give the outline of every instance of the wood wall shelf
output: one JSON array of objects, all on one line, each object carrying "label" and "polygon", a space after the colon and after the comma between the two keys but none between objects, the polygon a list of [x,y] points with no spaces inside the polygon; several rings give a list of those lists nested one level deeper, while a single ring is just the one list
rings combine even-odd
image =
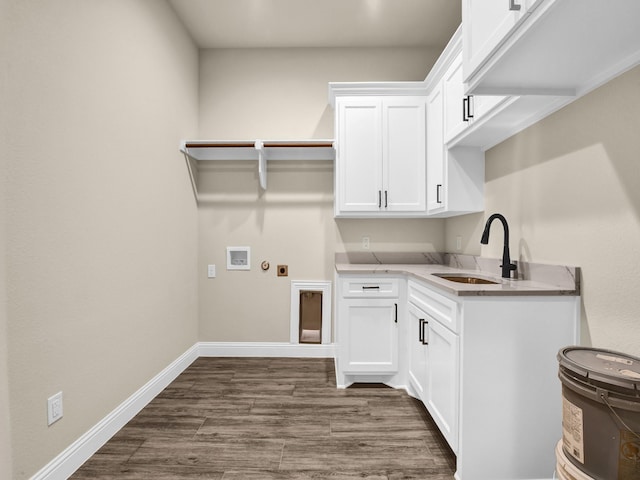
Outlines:
[{"label": "wood wall shelf", "polygon": [[266,190],[267,186],[267,160],[335,160],[334,139],[311,139],[309,140],[186,140],[182,142],[180,149],[185,156],[195,194],[197,199],[197,183],[192,166],[192,161],[199,162],[222,160],[233,160],[258,161],[259,182],[261,189]]}]

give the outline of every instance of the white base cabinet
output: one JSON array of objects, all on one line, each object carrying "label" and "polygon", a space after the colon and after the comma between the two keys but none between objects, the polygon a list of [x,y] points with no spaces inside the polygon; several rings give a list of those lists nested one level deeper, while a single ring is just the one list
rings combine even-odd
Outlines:
[{"label": "white base cabinet", "polygon": [[415,396],[422,400],[443,435],[455,453],[458,449],[458,400],[459,378],[458,360],[459,356],[459,337],[456,331],[450,328],[456,328],[458,312],[457,304],[422,286],[414,281],[408,280],[408,303],[409,347],[408,378]]},{"label": "white base cabinet", "polygon": [[458,363],[459,353],[459,336],[434,319],[428,317],[425,338],[428,353],[427,368],[427,383],[424,401],[427,408],[440,430],[454,452],[458,452],[458,401],[459,379]]},{"label": "white base cabinet", "polygon": [[[340,274],[337,279],[340,291],[337,302],[337,384],[344,387],[353,382],[380,382],[397,387],[406,386],[409,393],[422,401],[456,455],[456,480],[480,480],[499,479],[520,480],[552,478],[556,462],[554,447],[562,435],[561,385],[557,377],[557,353],[561,348],[579,342],[580,298],[575,296],[454,296],[418,280],[374,275],[360,278]],[[398,323],[393,319],[398,301]]]},{"label": "white base cabinet", "polygon": [[346,277],[342,276],[338,278],[337,332],[338,356],[337,360],[338,386],[345,386],[358,380],[360,376],[392,376],[399,371],[399,356],[398,333],[400,324],[399,319],[399,302],[398,279],[369,277]]}]

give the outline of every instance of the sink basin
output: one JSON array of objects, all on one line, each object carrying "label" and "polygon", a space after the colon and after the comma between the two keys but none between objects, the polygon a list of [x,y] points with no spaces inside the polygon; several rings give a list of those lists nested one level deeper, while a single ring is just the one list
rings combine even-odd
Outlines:
[{"label": "sink basin", "polygon": [[472,276],[467,275],[445,274],[433,274],[436,276],[443,279],[454,282],[466,284],[499,284],[497,282],[483,278]]}]

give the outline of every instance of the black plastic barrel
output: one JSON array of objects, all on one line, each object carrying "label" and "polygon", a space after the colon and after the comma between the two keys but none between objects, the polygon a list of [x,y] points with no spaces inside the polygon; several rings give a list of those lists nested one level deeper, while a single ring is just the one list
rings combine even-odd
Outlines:
[{"label": "black plastic barrel", "polygon": [[640,480],[640,358],[609,350],[578,347],[567,347],[560,350],[557,357],[559,362],[559,377],[562,383],[563,418],[562,423],[563,430],[562,449],[571,463],[587,475],[597,480]]}]

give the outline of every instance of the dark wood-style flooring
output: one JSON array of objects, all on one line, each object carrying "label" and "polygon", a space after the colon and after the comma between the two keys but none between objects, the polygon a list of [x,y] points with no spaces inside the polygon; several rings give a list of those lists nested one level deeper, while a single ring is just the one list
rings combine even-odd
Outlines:
[{"label": "dark wood-style flooring", "polygon": [[95,479],[127,479],[297,480],[336,479],[397,480],[402,479],[453,480],[456,459],[422,405],[404,392],[380,386],[365,385],[339,390],[336,386],[333,359],[252,358],[199,358],[81,467],[71,478],[76,480]]}]

